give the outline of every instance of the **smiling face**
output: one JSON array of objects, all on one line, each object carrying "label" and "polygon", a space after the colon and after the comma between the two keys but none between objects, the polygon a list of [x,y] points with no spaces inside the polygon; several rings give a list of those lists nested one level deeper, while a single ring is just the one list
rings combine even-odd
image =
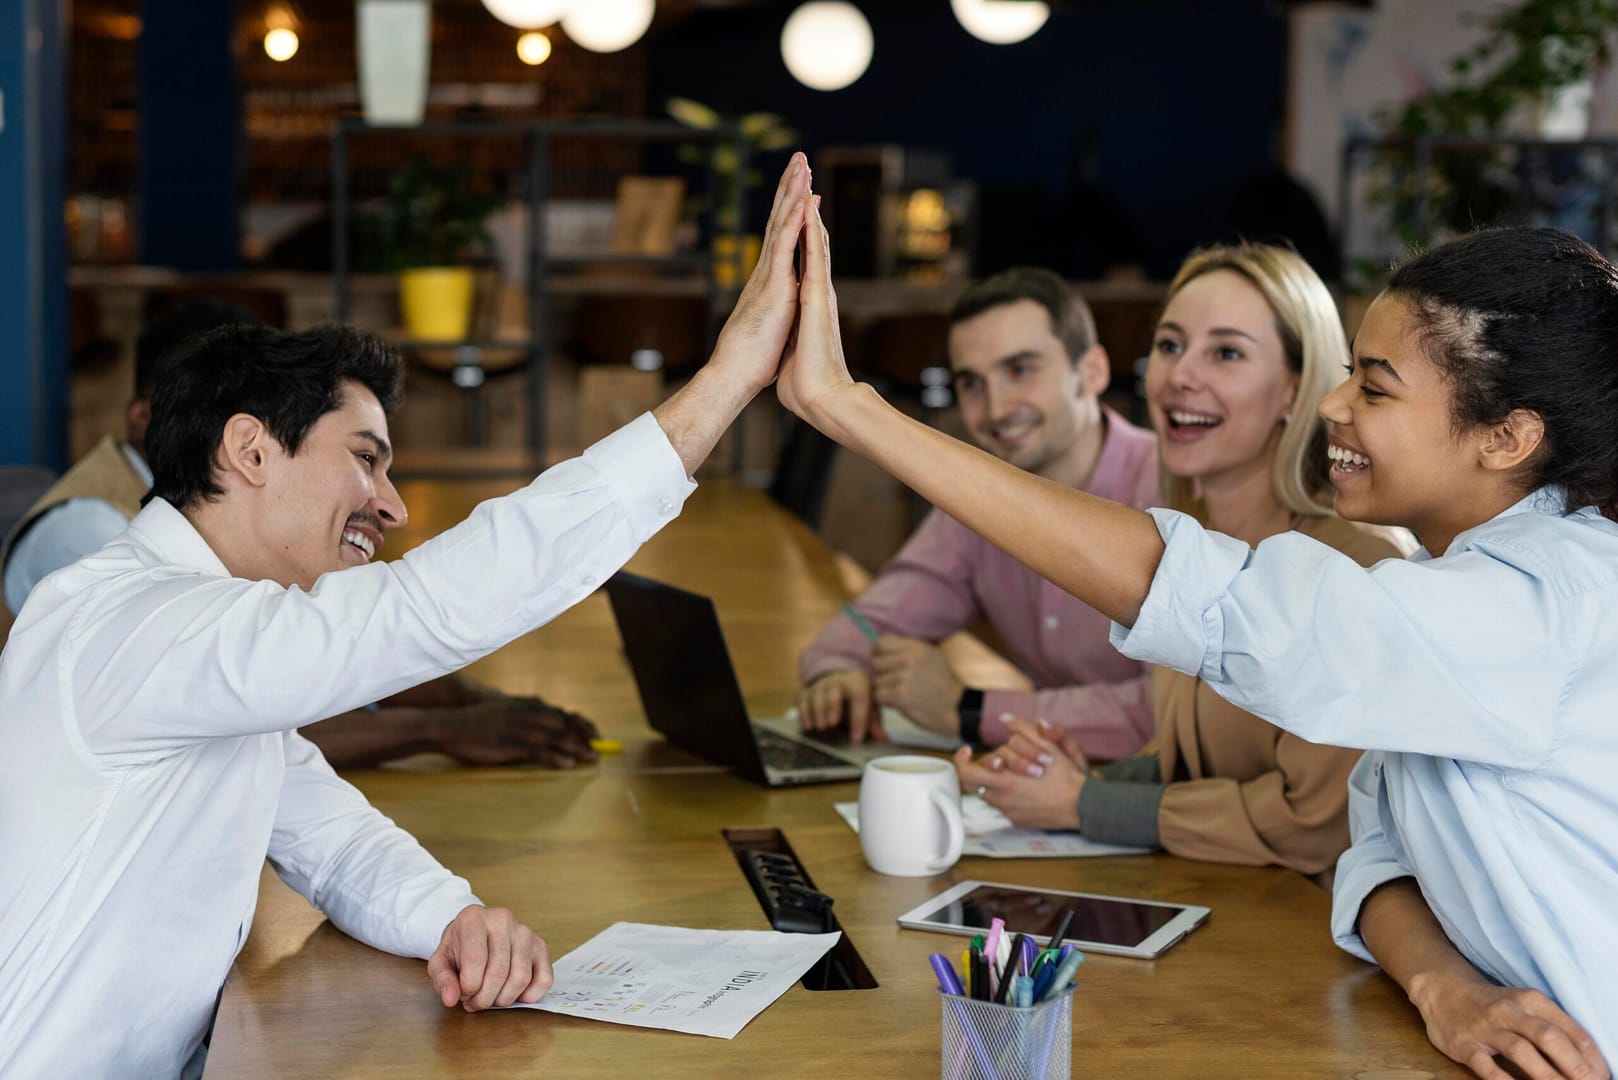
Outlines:
[{"label": "smiling face", "polygon": [[1075,364],[1053,330],[1049,313],[1035,300],[1021,299],[989,309],[955,324],[949,332],[949,353],[962,420],[973,438],[984,449],[1019,468],[1058,480],[1068,471],[1086,472],[1100,439],[1100,409],[1096,397],[1106,386],[1106,358],[1100,348],[1092,348]]},{"label": "smiling face", "polygon": [[1271,469],[1284,420],[1296,395],[1299,376],[1288,367],[1276,315],[1259,289],[1240,272],[1218,269],[1190,280],[1171,298],[1158,325],[1147,366],[1146,395],[1152,422],[1160,437],[1161,464],[1176,476],[1212,483],[1229,474]]},{"label": "smiling face", "polygon": [[405,524],[407,512],[387,473],[392,459],[386,416],[375,395],[357,383],[344,382],[342,407],[318,418],[295,455],[289,455],[272,439],[267,441],[263,472],[264,482],[255,528],[272,579],[308,590],[323,573],[366,564],[381,550],[385,531]]},{"label": "smiling face", "polygon": [[1321,401],[1320,413],[1329,423],[1330,478],[1339,515],[1352,520],[1410,527],[1433,554],[1441,554],[1455,533],[1489,518],[1494,513],[1476,499],[1495,490],[1500,478],[1482,467],[1476,448],[1477,434],[1456,433],[1452,417],[1450,383],[1424,355],[1416,315],[1406,299],[1385,293],[1370,304],[1353,345],[1352,377]]}]

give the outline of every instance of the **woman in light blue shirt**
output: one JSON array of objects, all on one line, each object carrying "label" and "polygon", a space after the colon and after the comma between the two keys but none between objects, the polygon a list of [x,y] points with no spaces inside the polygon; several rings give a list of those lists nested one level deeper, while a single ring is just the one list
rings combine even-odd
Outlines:
[{"label": "woman in light blue shirt", "polygon": [[1431,250],[1400,267],[1368,312],[1353,348],[1352,379],[1325,399],[1336,510],[1345,518],[1410,528],[1425,545],[1410,561],[1387,560],[1368,570],[1310,538],[1286,532],[1253,548],[1170,511],[1140,512],[1028,476],[901,415],[847,375],[839,348],[825,234],[811,211],[797,336],[777,383],[782,402],[826,433],[875,460],[958,520],[1115,620],[1114,641],[1127,655],[1198,675],[1236,705],[1311,741],[1370,750],[1350,780],[1353,845],[1338,864],[1332,929],[1342,948],[1380,963],[1417,1004],[1435,1046],[1484,1077],[1503,1077],[1497,1054],[1532,1076],[1609,1076],[1603,1055],[1618,1060],[1618,782],[1618,524],[1602,515],[1618,515],[1618,270],[1576,237],[1550,228],[1483,231]]}]

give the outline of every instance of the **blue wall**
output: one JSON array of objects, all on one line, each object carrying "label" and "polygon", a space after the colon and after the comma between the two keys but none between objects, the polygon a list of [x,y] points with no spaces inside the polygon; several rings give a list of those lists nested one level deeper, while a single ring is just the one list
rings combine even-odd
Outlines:
[{"label": "blue wall", "polygon": [[1086,239],[1127,214],[1149,268],[1165,277],[1192,246],[1229,236],[1222,210],[1236,185],[1276,160],[1285,92],[1286,24],[1280,6],[1268,0],[1170,0],[1070,3],[1056,10],[1038,34],[1012,47],[982,44],[959,27],[944,0],[860,0],[876,36],[873,65],[855,84],[839,92],[816,92],[794,81],[780,58],[779,34],[795,3],[698,13],[650,43],[649,111],[657,115],[670,94],[691,97],[727,112],[776,111],[803,134],[806,147],[884,143],[941,148],[951,153],[955,174],[983,185],[985,271],[1016,261],[1036,261],[1074,271]]},{"label": "blue wall", "polygon": [[65,242],[63,220],[65,93],[63,5],[56,0],[0,0],[0,92],[3,96],[3,128],[0,132],[0,464],[42,464],[64,468],[67,450]]}]

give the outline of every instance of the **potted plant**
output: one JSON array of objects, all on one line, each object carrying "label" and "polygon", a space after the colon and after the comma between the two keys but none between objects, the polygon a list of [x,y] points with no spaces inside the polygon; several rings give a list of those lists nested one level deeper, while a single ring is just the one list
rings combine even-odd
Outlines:
[{"label": "potted plant", "polygon": [[[1579,133],[1561,131],[1570,105],[1582,98],[1587,114],[1590,81],[1596,68],[1609,59],[1613,35],[1618,29],[1618,0],[1524,0],[1484,16],[1478,44],[1450,61],[1451,83],[1423,93],[1378,117],[1387,136],[1377,149],[1367,198],[1387,212],[1393,237],[1405,248],[1422,246],[1446,235],[1493,221],[1514,208],[1512,167],[1487,145],[1505,133],[1530,131],[1547,138]],[[1460,136],[1478,139],[1478,145],[1430,147],[1424,156],[1418,153],[1419,140],[1428,136]],[[1374,260],[1356,268],[1373,282],[1380,274]]]},{"label": "potted plant", "polygon": [[[706,147],[687,145],[680,148],[682,161],[707,164],[717,177],[716,204],[713,208],[712,248],[715,282],[723,288],[738,287],[750,274],[760,255],[761,237],[757,234],[741,234],[740,213],[749,192],[761,182],[761,172],[752,165],[758,154],[791,148],[799,140],[796,132],[786,126],[779,115],[764,112],[750,113],[731,119],[694,100],[674,96],[665,103],[669,115],[686,126],[704,131],[729,130],[736,133],[747,148],[749,164],[743,171],[736,142],[721,137]],[[736,244],[741,244],[739,261]]]},{"label": "potted plant", "polygon": [[382,268],[398,272],[401,312],[406,329],[412,338],[430,341],[459,341],[466,337],[473,310],[474,277],[471,261],[490,254],[484,222],[499,202],[493,197],[470,194],[467,183],[468,171],[465,165],[440,166],[419,158],[411,161],[392,176],[385,198],[367,220],[369,244]]}]

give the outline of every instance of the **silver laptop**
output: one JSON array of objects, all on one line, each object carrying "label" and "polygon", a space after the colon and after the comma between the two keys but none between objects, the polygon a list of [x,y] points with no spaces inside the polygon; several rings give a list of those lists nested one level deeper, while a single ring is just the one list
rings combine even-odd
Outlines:
[{"label": "silver laptop", "polygon": [[[651,726],[673,744],[767,787],[857,779],[868,760],[897,752],[896,741],[852,744],[843,732],[830,732],[825,739],[801,733],[795,713],[756,721],[749,717],[712,599],[622,571],[607,582],[607,592],[644,709]],[[905,740],[906,745],[948,749],[953,741],[922,731],[894,710],[884,710],[883,723],[888,732],[921,733]]]}]

